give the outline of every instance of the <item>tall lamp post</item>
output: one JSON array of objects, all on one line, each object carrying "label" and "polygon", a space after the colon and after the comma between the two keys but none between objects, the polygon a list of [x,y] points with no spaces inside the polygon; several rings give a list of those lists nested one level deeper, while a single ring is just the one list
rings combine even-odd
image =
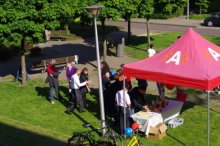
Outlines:
[{"label": "tall lamp post", "polygon": [[189,21],[189,0],[187,0],[187,18]]},{"label": "tall lamp post", "polygon": [[[100,106],[101,120],[105,120],[104,101],[103,103],[103,93],[102,82],[101,71],[100,58],[99,49],[98,38],[97,27],[96,20],[101,11],[104,6],[103,6],[91,5],[93,6],[88,6],[84,8],[93,16],[94,20],[95,36],[96,46],[96,50],[98,71],[98,75],[99,89],[99,94]],[[105,127],[105,122],[103,122],[102,125],[102,127]],[[103,129],[102,132],[103,135],[105,133],[105,129]]]}]

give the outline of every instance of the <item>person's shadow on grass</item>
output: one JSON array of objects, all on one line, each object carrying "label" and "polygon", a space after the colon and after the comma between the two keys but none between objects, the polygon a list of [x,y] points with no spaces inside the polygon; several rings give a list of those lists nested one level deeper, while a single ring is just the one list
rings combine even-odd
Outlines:
[{"label": "person's shadow on grass", "polygon": [[[49,98],[49,93],[50,87],[49,86],[47,87],[35,87],[35,90],[39,93],[36,95],[44,98],[45,98],[47,102],[48,101],[49,102],[50,101]],[[69,99],[63,98],[63,102],[59,101],[61,103],[66,107],[71,104],[68,102],[71,102],[67,100]],[[64,91],[65,90],[64,87],[60,86],[59,89],[59,91]],[[54,93],[52,94],[55,94],[55,90]],[[54,99],[56,99],[55,96]]]},{"label": "person's shadow on grass", "polygon": [[38,93],[37,96],[45,97],[44,98],[48,101],[49,101],[49,87],[35,87],[35,89]]}]

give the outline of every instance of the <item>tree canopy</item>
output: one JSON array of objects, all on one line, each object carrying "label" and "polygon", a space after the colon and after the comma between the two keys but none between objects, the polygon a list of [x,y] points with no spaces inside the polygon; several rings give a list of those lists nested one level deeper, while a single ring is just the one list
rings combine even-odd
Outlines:
[{"label": "tree canopy", "polygon": [[18,1],[12,0],[5,0],[0,2],[0,41],[16,41],[24,38],[27,40],[31,40],[35,42],[43,42],[43,33],[45,29],[54,29],[60,26],[61,22],[66,20],[70,18],[74,13],[73,8],[76,3],[72,0],[22,0]]},{"label": "tree canopy", "polygon": [[21,56],[22,78],[22,85],[26,85],[26,79],[25,72],[26,74],[24,47],[25,41],[32,41],[36,43],[43,42],[44,40],[44,29],[54,29],[61,26],[62,23],[72,17],[74,12],[74,4],[77,4],[72,0],[22,0],[18,1],[14,0],[5,0],[0,2],[0,39],[1,43],[17,42],[21,42],[21,51],[22,58]]}]

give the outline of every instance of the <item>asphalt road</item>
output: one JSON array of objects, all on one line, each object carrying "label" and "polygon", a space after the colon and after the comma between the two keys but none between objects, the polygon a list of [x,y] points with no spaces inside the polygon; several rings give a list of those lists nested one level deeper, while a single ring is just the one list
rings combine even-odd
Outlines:
[{"label": "asphalt road", "polygon": [[[150,24],[150,31],[153,32],[177,32],[184,33],[188,28],[189,27],[179,26],[164,25],[156,24]],[[220,36],[220,27],[210,27],[200,26],[202,27],[194,28],[193,28],[196,32],[202,35],[207,35]],[[133,33],[138,34],[145,34],[146,32],[146,25],[145,23],[131,22],[131,31],[133,35]],[[118,22],[110,21],[106,21],[106,24],[122,26],[126,28],[127,30],[127,22],[123,22],[119,21]],[[133,29],[134,32],[132,32]]]}]

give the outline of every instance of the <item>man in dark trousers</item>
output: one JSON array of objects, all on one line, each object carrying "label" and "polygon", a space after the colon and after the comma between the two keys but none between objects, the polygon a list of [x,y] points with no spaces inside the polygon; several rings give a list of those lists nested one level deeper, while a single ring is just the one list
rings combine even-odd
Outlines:
[{"label": "man in dark trousers", "polygon": [[112,84],[111,82],[109,91],[110,95],[110,104],[109,102],[110,106],[110,116],[114,116],[113,117],[117,123],[117,117],[115,103],[115,97],[117,92],[121,90],[122,90],[123,84],[123,82],[121,81],[119,81],[119,76],[120,75],[116,74],[114,76],[114,80],[115,80]]},{"label": "man in dark trousers", "polygon": [[[146,101],[144,97],[146,90],[146,86],[139,86],[135,87],[128,92],[129,96],[130,96],[131,104],[131,111],[130,109],[131,114],[130,112],[131,115],[134,114],[134,108],[137,107],[141,109],[139,110],[144,109],[146,109]],[[142,101],[142,103],[141,105],[138,101],[140,97]]]},{"label": "man in dark trousers", "polygon": [[80,87],[84,86],[89,83],[91,83],[91,81],[87,81],[80,83],[79,77],[80,73],[80,70],[79,69],[75,69],[75,73],[71,78],[71,85],[72,93],[74,96],[75,97],[74,104],[73,104],[69,107],[67,109],[67,113],[70,114],[77,105],[78,104],[80,108],[79,112],[82,113],[80,112],[84,112],[83,105],[82,97],[80,89]]},{"label": "man in dark trousers", "polygon": [[[124,134],[124,116],[127,116],[126,117],[126,127],[130,127],[129,116],[130,118],[130,105],[131,103],[128,93],[127,93],[130,86],[130,85],[126,83],[125,86],[125,98],[123,93],[124,93],[123,89],[119,91],[115,94],[115,101],[117,105],[116,109],[118,117],[118,124],[119,134]],[[126,115],[125,115],[124,110],[125,108],[126,112]]]},{"label": "man in dark trousers", "polygon": [[71,62],[67,62],[66,65],[67,66],[66,73],[66,77],[68,81],[69,85],[69,94],[68,98],[71,99],[72,99],[71,84],[71,79],[72,75],[74,75],[76,67],[72,65],[72,63]]},{"label": "man in dark trousers", "polygon": [[103,90],[104,104],[105,114],[108,116],[112,117],[112,115],[110,115],[110,96],[109,92],[110,84],[110,72],[108,71],[106,71],[103,76],[102,81]]},{"label": "man in dark trousers", "polygon": [[47,71],[48,75],[46,81],[46,83],[49,83],[50,88],[49,95],[50,93],[49,98],[51,104],[54,104],[53,93],[53,92],[55,88],[56,94],[56,96],[59,101],[64,102],[64,101],[59,92],[59,88],[58,77],[60,73],[55,66],[56,62],[55,58],[54,60],[53,58],[50,62],[50,63],[47,68]]}]

